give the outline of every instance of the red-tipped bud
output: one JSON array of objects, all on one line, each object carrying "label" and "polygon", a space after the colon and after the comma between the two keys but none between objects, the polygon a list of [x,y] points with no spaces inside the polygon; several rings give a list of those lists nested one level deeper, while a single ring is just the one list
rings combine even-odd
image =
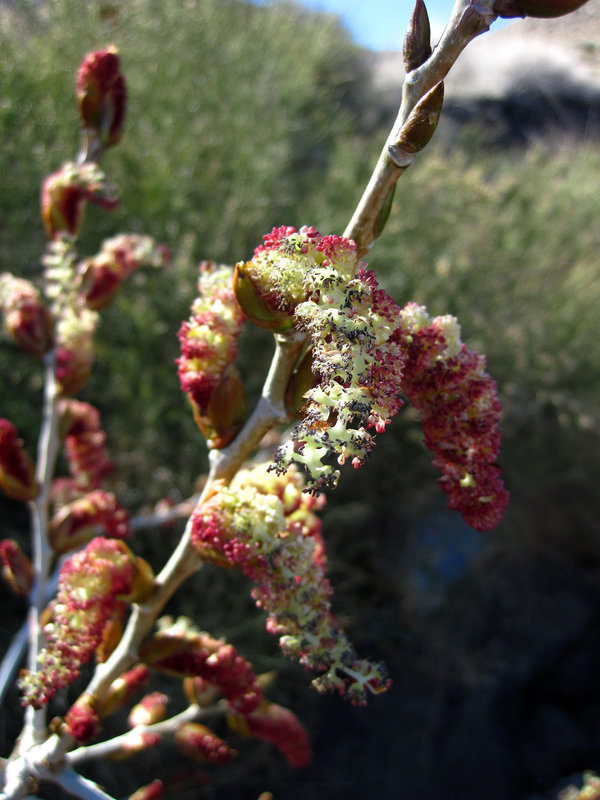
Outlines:
[{"label": "red-tipped bud", "polygon": [[115,46],[107,49],[89,53],[79,67],[76,82],[76,93],[82,125],[86,136],[98,142],[102,148],[106,148],[116,144],[121,138],[126,111],[126,85],[120,70],[119,58]]},{"label": "red-tipped bud", "polygon": [[160,800],[164,795],[164,786],[162,781],[158,780],[154,780],[149,784],[138,789],[127,799],[130,800]]},{"label": "red-tipped bud", "polygon": [[175,741],[184,754],[199,761],[222,765],[229,763],[236,754],[235,750],[231,749],[227,743],[216,735],[207,727],[198,723],[184,723],[177,731],[175,735]]},{"label": "red-tipped bud", "polygon": [[278,309],[276,298],[272,295],[261,293],[259,288],[250,276],[247,263],[241,262],[236,265],[234,280],[234,291],[236,300],[247,318],[257,326],[275,332],[284,332],[290,330],[294,325],[292,314]]},{"label": "red-tipped bud", "polygon": [[262,693],[249,663],[238,654],[234,648],[223,641],[214,639],[207,634],[194,631],[185,625],[183,619],[168,629],[160,631],[144,642],[139,649],[140,658],[149,666],[171,675],[182,677],[201,677],[207,682],[217,687],[229,702],[230,706],[241,713],[248,713],[256,708],[262,697]]},{"label": "red-tipped bud", "polygon": [[87,381],[91,373],[93,362],[93,352],[87,349],[77,350],[73,350],[60,346],[57,351],[56,364],[57,362],[56,373],[57,382],[61,395],[66,396],[77,394]]},{"label": "red-tipped bud", "polygon": [[99,311],[108,305],[124,279],[142,266],[163,267],[169,263],[170,253],[167,247],[156,243],[151,237],[132,234],[122,234],[105,241],[99,254],[80,264],[79,271],[82,277],[81,290],[88,308]]},{"label": "red-tipped bud", "polygon": [[75,740],[79,744],[83,744],[87,742],[98,734],[100,730],[100,719],[97,708],[98,706],[98,700],[94,695],[86,694],[82,694],[66,714],[65,721],[68,732]]},{"label": "red-tipped bud", "polygon": [[165,718],[168,701],[167,695],[159,692],[154,692],[147,695],[137,704],[131,710],[128,717],[128,723],[131,728],[141,725],[151,725],[161,721]]},{"label": "red-tipped bud", "polygon": [[148,683],[149,677],[149,670],[145,665],[139,664],[116,679],[110,686],[101,704],[100,711],[102,716],[108,716],[129,703],[136,694]]},{"label": "red-tipped bud", "polygon": [[59,433],[65,441],[65,451],[71,474],[75,480],[79,490],[97,488],[106,475],[112,471],[113,467],[105,450],[106,435],[102,429],[99,411],[89,403],[65,398],[60,402],[60,422]]},{"label": "red-tipped bud", "polygon": [[411,17],[405,38],[403,48],[403,59],[406,72],[410,72],[423,64],[431,54],[431,35],[430,24],[428,14],[423,0],[416,0],[415,6]]},{"label": "red-tipped bud", "polygon": [[17,345],[26,352],[37,357],[44,355],[53,345],[53,319],[49,309],[42,301],[38,291],[33,284],[26,280],[17,278],[9,273],[2,273],[0,277],[0,310],[4,315],[6,329]]},{"label": "red-tipped bud", "polygon": [[34,499],[38,492],[33,465],[23,448],[15,427],[7,420],[0,417],[0,487],[7,496],[17,500],[26,501]]},{"label": "red-tipped bud", "polygon": [[30,591],[32,587],[34,579],[34,571],[30,560],[23,552],[16,541],[10,539],[0,541],[0,561],[2,564],[2,575],[4,579],[14,593],[19,595],[26,596]]},{"label": "red-tipped bud", "polygon": [[65,163],[61,169],[47,177],[42,184],[41,197],[41,211],[48,238],[53,239],[61,234],[77,235],[82,224],[87,200],[107,209],[113,209],[119,203],[114,188],[106,183],[104,175],[96,163],[81,164]]},{"label": "red-tipped bud", "polygon": [[221,449],[227,446],[235,437],[240,430],[246,418],[247,402],[245,389],[239,371],[233,363],[226,370],[221,380],[212,395],[208,403],[205,414],[201,415],[198,411],[192,398],[192,405],[195,420],[206,439],[209,449]]},{"label": "red-tipped bud", "polygon": [[531,17],[542,18],[553,18],[562,16],[570,13],[576,10],[585,4],[588,0],[496,0],[492,8],[493,13],[503,18]]},{"label": "red-tipped bud", "polygon": [[275,745],[294,767],[304,767],[309,764],[312,756],[310,742],[307,731],[294,713],[280,705],[264,700],[256,710],[250,714],[243,716],[237,714],[227,718],[231,727],[241,734],[268,741]]},{"label": "red-tipped bud", "polygon": [[120,506],[115,496],[111,493],[100,490],[94,490],[64,507],[54,516],[51,522],[49,536],[50,545],[56,553],[64,553],[74,549],[92,540],[97,533],[99,528],[103,528],[111,538],[126,538],[130,533],[129,516],[127,511]]}]

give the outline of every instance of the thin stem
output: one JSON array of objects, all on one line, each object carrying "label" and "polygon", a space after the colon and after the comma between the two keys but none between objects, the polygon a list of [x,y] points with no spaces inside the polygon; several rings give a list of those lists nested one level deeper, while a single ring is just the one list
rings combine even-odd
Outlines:
[{"label": "thin stem", "polygon": [[403,87],[401,106],[368,184],[343,235],[356,241],[358,258],[362,258],[368,251],[379,234],[378,217],[397,180],[414,161],[416,154],[407,152],[398,147],[402,131],[417,103],[434,87],[444,79],[462,51],[472,39],[486,31],[497,17],[492,11],[492,0],[456,0],[449,22],[431,56],[420,66],[407,74]]},{"label": "thin stem", "polygon": [[[56,371],[56,355],[54,349],[44,356],[44,395],[42,417],[42,424],[39,436],[36,469],[36,480],[40,490],[37,498],[30,503],[33,561],[35,579],[30,598],[30,605],[28,614],[29,640],[28,668],[31,673],[37,672],[38,666],[37,658],[44,644],[43,633],[39,620],[47,601],[48,585],[53,553],[48,542],[48,523],[51,485],[58,449],[58,429]],[[44,709],[35,710],[28,706],[26,711],[23,741],[30,739],[37,744],[44,739],[46,734],[46,717]]]},{"label": "thin stem", "polygon": [[202,708],[196,704],[192,704],[182,712],[167,719],[151,725],[139,725],[124,733],[111,739],[91,745],[80,747],[68,753],[65,760],[70,766],[75,766],[87,761],[109,757],[131,744],[133,738],[146,733],[151,733],[161,735],[174,734],[182,724],[226,713],[226,705],[217,705],[206,708]]},{"label": "thin stem", "polygon": [[115,800],[115,798],[107,793],[93,781],[85,778],[74,771],[69,769],[64,769],[53,776],[54,782],[60,786],[68,793],[85,800]]}]

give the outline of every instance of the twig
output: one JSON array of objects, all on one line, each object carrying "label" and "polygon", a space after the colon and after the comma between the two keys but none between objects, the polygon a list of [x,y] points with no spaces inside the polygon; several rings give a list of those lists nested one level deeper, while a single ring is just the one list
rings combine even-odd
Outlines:
[{"label": "twig", "polygon": [[[58,449],[57,392],[55,375],[56,367],[56,350],[51,350],[44,358],[44,397],[41,428],[39,437],[36,467],[36,480],[40,490],[38,496],[30,503],[33,561],[35,579],[30,598],[30,604],[28,616],[29,636],[28,668],[32,674],[38,671],[37,658],[43,646],[43,632],[39,620],[47,601],[48,583],[53,554],[48,542],[47,532],[51,485]],[[46,737],[46,718],[45,709],[35,710],[28,706],[26,713],[21,746],[27,746],[28,742],[39,743]]]},{"label": "twig", "polygon": [[370,180],[343,235],[356,241],[358,258],[364,257],[379,234],[377,227],[378,218],[398,179],[413,162],[416,156],[415,152],[407,152],[398,146],[404,127],[417,104],[427,93],[444,79],[462,51],[472,39],[486,31],[497,17],[491,10],[492,0],[456,0],[450,19],[433,53],[422,65],[408,73],[404,82],[400,110],[380,155]]},{"label": "twig", "polygon": [[108,757],[129,744],[134,736],[150,733],[162,735],[175,733],[182,724],[206,718],[225,713],[226,705],[217,705],[206,708],[202,708],[196,704],[192,704],[182,712],[167,719],[151,725],[138,725],[124,733],[111,739],[91,745],[79,747],[66,755],[66,763],[74,766],[93,759]]},{"label": "twig", "polygon": [[57,773],[53,777],[54,782],[69,793],[85,800],[115,800],[115,798],[107,793],[94,782],[80,775],[71,769],[63,769]]}]

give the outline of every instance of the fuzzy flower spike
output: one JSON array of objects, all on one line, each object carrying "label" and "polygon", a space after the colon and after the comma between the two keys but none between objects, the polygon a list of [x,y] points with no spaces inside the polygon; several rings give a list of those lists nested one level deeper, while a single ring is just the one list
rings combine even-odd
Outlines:
[{"label": "fuzzy flower spike", "polygon": [[303,475],[293,468],[283,475],[274,475],[264,464],[239,472],[229,487],[218,487],[194,514],[192,522],[192,541],[204,559],[222,566],[238,567],[255,584],[252,593],[257,605],[268,612],[267,631],[277,635],[284,654],[299,659],[302,666],[320,673],[312,683],[319,691],[338,690],[356,704],[365,704],[368,693],[381,693],[390,685],[383,665],[359,658],[331,612],[330,601],[332,590],[326,575],[326,559],[320,521],[315,513],[322,505],[323,500],[303,492]]},{"label": "fuzzy flower spike", "polygon": [[[276,470],[283,474],[293,462],[303,465],[308,474],[307,490],[314,491],[335,486],[339,477],[339,467],[349,460],[356,469],[366,460],[374,443],[373,432],[382,432],[401,406],[400,392],[404,354],[392,337],[400,310],[378,286],[375,276],[357,261],[355,242],[338,236],[323,236],[313,228],[281,227],[268,234],[250,262],[238,266],[260,294],[261,302],[275,314],[287,314],[296,328],[309,334],[312,345],[312,371],[315,377],[314,385],[304,395],[303,417],[289,442],[280,449],[276,457]],[[238,300],[246,311],[246,296],[238,291]]]},{"label": "fuzzy flower spike", "polygon": [[442,472],[441,485],[448,495],[450,508],[460,511],[468,524],[479,530],[489,530],[499,523],[509,498],[500,478],[496,462],[500,446],[499,420],[500,406],[495,383],[485,370],[485,358],[461,344],[459,323],[451,316],[430,318],[425,308],[411,303],[401,310],[378,285],[375,274],[357,261],[354,242],[337,236],[322,236],[313,228],[275,228],[256,251],[251,261],[237,267],[236,297],[252,321],[258,307],[264,319],[268,313],[287,316],[295,328],[308,333],[311,343],[310,358],[313,381],[302,386],[301,419],[290,439],[277,451],[273,469],[283,475],[292,463],[302,465],[308,474],[306,489],[312,492],[337,485],[340,466],[349,460],[356,469],[367,459],[374,444],[374,433],[382,433],[407,397],[420,413],[426,446],[435,454],[434,465]]}]

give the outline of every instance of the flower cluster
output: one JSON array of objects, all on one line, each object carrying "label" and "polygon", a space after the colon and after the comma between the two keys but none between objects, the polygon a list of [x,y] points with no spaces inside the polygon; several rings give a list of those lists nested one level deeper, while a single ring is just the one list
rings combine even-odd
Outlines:
[{"label": "flower cluster", "polygon": [[305,493],[301,475],[293,469],[282,475],[274,475],[266,465],[257,465],[249,469],[240,471],[230,486],[218,488],[197,510],[192,517],[192,540],[202,557],[216,563],[239,567],[255,584],[252,594],[258,606],[268,611],[267,629],[280,637],[280,645],[286,654],[298,658],[304,666],[323,673],[312,682],[320,690],[337,689],[356,703],[365,704],[367,691],[377,693],[386,689],[389,684],[382,666],[358,658],[345,634],[340,629],[330,609],[331,587],[326,577],[326,559],[319,521],[314,512],[320,507],[320,499]]},{"label": "flower cluster", "polygon": [[190,722],[180,725],[175,734],[175,742],[182,752],[187,756],[200,761],[220,765],[228,764],[236,756],[236,751],[230,748],[227,743],[206,726],[199,723]]},{"label": "flower cluster", "polygon": [[76,256],[73,242],[63,236],[58,236],[49,243],[43,262],[45,268],[44,279],[45,293],[51,303],[51,308],[55,321],[55,335],[57,347],[56,359],[57,363],[56,376],[62,394],[74,394],[85,384],[91,371],[94,356],[93,345],[93,338],[99,319],[98,313],[86,307],[82,296],[79,291],[80,281],[77,274]]},{"label": "flower cluster", "polygon": [[[275,745],[294,766],[304,766],[310,761],[311,753],[307,732],[292,711],[264,699],[260,684],[249,663],[230,645],[196,629],[188,619],[159,619],[159,630],[142,644],[140,655],[148,666],[172,675],[184,678],[184,689],[190,704],[203,707],[212,706],[223,697],[228,709],[227,719],[231,728],[242,735],[266,740]],[[184,753],[198,760],[221,764],[227,763],[236,753],[206,726],[195,723],[183,723],[176,731],[175,740]],[[153,721],[140,703],[134,719],[137,724],[147,724]],[[147,701],[146,705],[161,710],[159,696],[156,701]]]},{"label": "flower cluster", "polygon": [[1,273],[0,278],[0,311],[4,316],[5,327],[9,334],[17,345],[26,352],[37,357],[44,355],[53,346],[53,322],[51,314],[48,308],[42,300],[37,289],[30,281],[16,277],[9,273]]},{"label": "flower cluster", "polygon": [[199,295],[192,305],[190,320],[182,324],[178,335],[181,348],[181,356],[177,360],[179,377],[182,390],[187,393],[192,405],[196,421],[208,441],[209,447],[221,448],[227,445],[237,433],[246,413],[245,395],[239,374],[234,364],[237,351],[237,337],[245,318],[236,302],[233,291],[233,272],[230,267],[204,261],[200,268]]},{"label": "flower cluster", "polygon": [[62,234],[73,236],[78,234],[83,220],[87,202],[91,202],[107,209],[114,209],[119,202],[114,187],[107,183],[104,174],[97,164],[93,163],[78,164],[67,161],[61,168],[47,177],[42,184],[40,205],[42,216],[48,237],[51,241]]},{"label": "flower cluster", "polygon": [[37,494],[38,490],[35,478],[35,472],[33,464],[23,447],[16,428],[9,420],[0,417],[0,486],[7,496],[17,500],[27,501],[33,499]]},{"label": "flower cluster", "polygon": [[279,227],[268,234],[250,262],[237,265],[235,295],[251,322],[284,332],[283,318],[310,337],[310,344],[290,382],[286,404],[290,414],[300,410],[300,421],[290,438],[276,452],[273,468],[282,475],[292,463],[301,464],[308,474],[307,491],[316,492],[325,487],[335,487],[340,474],[339,467],[349,460],[356,469],[366,460],[374,444],[374,433],[382,433],[407,397],[420,412],[427,446],[436,454],[434,464],[442,471],[441,485],[448,494],[450,507],[460,511],[469,525],[485,531],[497,525],[509,500],[495,465],[501,443],[498,425],[500,407],[495,384],[485,371],[485,359],[460,343],[460,328],[453,317],[430,319],[424,308],[411,303],[401,310],[379,286],[374,273],[357,262],[354,243],[338,236],[322,236],[313,228]]},{"label": "flower cluster", "polygon": [[100,415],[97,409],[89,403],[69,398],[63,398],[59,404],[60,426],[70,473],[78,489],[83,490],[97,488],[113,468],[105,449],[106,435],[102,429]]},{"label": "flower cluster", "polygon": [[103,242],[100,252],[95,256],[84,261],[78,268],[81,278],[81,290],[88,308],[98,311],[106,307],[125,278],[144,265],[156,267],[166,266],[170,257],[168,249],[163,245],[158,245],[152,237],[134,234],[121,234]]},{"label": "flower cluster", "polygon": [[41,651],[37,672],[23,672],[20,680],[23,702],[37,708],[46,704],[57,691],[72,682],[79,673],[80,666],[88,661],[101,640],[104,627],[111,613],[120,601],[140,599],[149,589],[150,583],[149,577],[127,546],[120,541],[98,537],[89,543],[85,549],[71,556],[62,566],[52,620],[46,627],[47,647]]},{"label": "flower cluster", "polygon": [[[295,327],[310,335],[313,383],[303,394],[302,419],[291,440],[280,449],[276,457],[276,468],[283,473],[292,462],[303,464],[309,476],[308,489],[313,491],[335,486],[339,476],[338,466],[350,460],[355,468],[365,461],[373,445],[373,430],[381,433],[402,404],[400,397],[403,355],[392,335],[397,325],[399,309],[379,287],[373,273],[365,271],[357,260],[354,242],[338,236],[323,236],[313,228],[281,227],[268,234],[250,262],[238,266],[237,297],[251,320],[261,324],[254,311],[258,298],[275,315],[286,315]],[[248,281],[252,284],[254,296],[248,291]]]},{"label": "flower cluster", "polygon": [[468,524],[479,531],[490,530],[499,523],[508,503],[508,494],[499,476],[499,468],[495,463],[499,453],[501,440],[498,425],[501,408],[494,381],[485,370],[485,358],[466,347],[460,340],[460,328],[455,318],[448,316],[430,319],[424,307],[411,303],[401,312],[406,360],[403,390],[413,406],[419,410],[426,445],[435,455],[433,463],[442,473],[440,484],[449,497],[449,507],[459,511]]},{"label": "flower cluster", "polygon": [[64,553],[74,549],[91,540],[101,527],[112,538],[127,538],[130,534],[129,513],[120,506],[114,494],[102,490],[96,489],[73,501],[61,507],[53,517],[50,524],[49,537],[49,542],[55,553]]},{"label": "flower cluster", "polygon": [[230,717],[229,722],[239,733],[270,742],[276,746],[293,766],[300,768],[309,765],[312,756],[310,742],[305,728],[290,710],[275,703],[263,699],[257,710],[245,716],[238,715]]},{"label": "flower cluster", "polygon": [[126,85],[120,70],[118,51],[114,46],[109,48],[89,53],[80,65],[76,79],[76,94],[82,126],[86,135],[96,140],[105,148],[117,144],[121,137],[126,111]]},{"label": "flower cluster", "polygon": [[204,683],[216,687],[219,693],[224,696],[231,708],[243,714],[249,713],[257,707],[262,697],[262,692],[249,663],[239,655],[232,646],[195,629],[187,620],[182,618],[174,622],[168,618],[161,621],[161,628],[141,646],[139,653],[140,659],[149,666],[175,676],[184,677],[198,677],[203,679]]}]

